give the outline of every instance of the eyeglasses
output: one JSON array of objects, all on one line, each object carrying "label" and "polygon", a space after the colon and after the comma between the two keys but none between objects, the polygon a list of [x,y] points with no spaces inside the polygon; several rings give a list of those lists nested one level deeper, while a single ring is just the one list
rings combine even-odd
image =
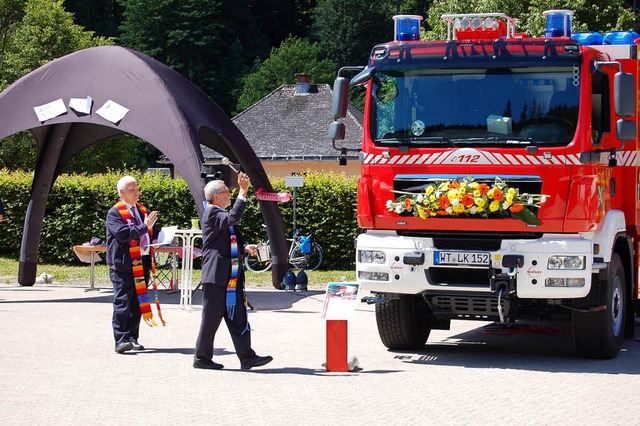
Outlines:
[{"label": "eyeglasses", "polygon": [[230,193],[230,191],[226,190],[228,191],[217,192],[216,194],[223,194]]}]

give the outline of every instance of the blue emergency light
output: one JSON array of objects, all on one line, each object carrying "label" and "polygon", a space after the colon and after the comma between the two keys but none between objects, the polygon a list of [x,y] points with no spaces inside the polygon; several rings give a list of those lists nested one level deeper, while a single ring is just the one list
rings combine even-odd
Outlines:
[{"label": "blue emergency light", "polygon": [[546,19],[546,24],[545,37],[571,37],[571,18],[574,12],[570,10],[550,10],[542,12]]},{"label": "blue emergency light", "polygon": [[601,45],[603,42],[603,35],[598,32],[582,32],[578,33],[571,34],[572,39],[579,42],[583,45]]},{"label": "blue emergency light", "polygon": [[394,27],[395,41],[418,41],[420,38],[420,23],[423,17],[418,15],[397,15],[393,16],[394,22]]},{"label": "blue emergency light", "polygon": [[602,43],[606,45],[629,44],[634,44],[636,39],[640,38],[640,34],[639,34],[634,31],[613,31],[605,34],[604,38]]}]

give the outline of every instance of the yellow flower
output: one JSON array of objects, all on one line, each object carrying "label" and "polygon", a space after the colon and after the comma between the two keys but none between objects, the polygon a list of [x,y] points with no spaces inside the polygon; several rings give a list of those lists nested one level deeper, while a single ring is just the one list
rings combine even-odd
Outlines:
[{"label": "yellow flower", "polygon": [[491,212],[495,212],[499,210],[500,209],[500,205],[501,203],[497,201],[492,201],[489,207],[489,209]]},{"label": "yellow flower", "polygon": [[430,185],[425,189],[425,193],[428,195],[431,195],[434,191],[435,190],[434,186]]},{"label": "yellow flower", "polygon": [[425,209],[424,209],[418,205],[416,205],[417,210],[420,218],[425,219],[427,218],[427,215]]},{"label": "yellow flower", "polygon": [[465,209],[464,205],[460,203],[461,204],[458,204],[453,207],[453,211],[457,213],[461,213],[465,211]]},{"label": "yellow flower", "polygon": [[482,208],[483,207],[487,204],[486,203],[485,199],[479,196],[475,198],[475,203],[477,206]]}]

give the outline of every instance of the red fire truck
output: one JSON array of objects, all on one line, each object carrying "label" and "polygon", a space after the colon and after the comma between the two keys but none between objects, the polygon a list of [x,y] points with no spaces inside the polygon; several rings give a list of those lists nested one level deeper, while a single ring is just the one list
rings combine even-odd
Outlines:
[{"label": "red fire truck", "polygon": [[611,359],[619,354],[624,337],[632,336],[639,295],[637,250],[639,242],[640,190],[636,108],[640,67],[638,56],[639,35],[633,32],[571,33],[572,10],[544,11],[547,21],[546,36],[538,38],[516,32],[514,19],[500,13],[442,15],[448,26],[447,40],[419,40],[420,15],[395,16],[395,40],[373,47],[367,67],[346,67],[340,70],[334,86],[333,121],[329,133],[334,142],[344,139],[344,125],[338,120],[345,117],[350,86],[366,85],[357,214],[358,224],[367,231],[357,237],[356,276],[363,289],[372,291],[366,302],[375,303],[377,325],[383,345],[393,349],[414,349],[424,346],[432,329],[449,329],[451,319],[492,321],[510,328],[529,321],[570,320],[578,356]]}]

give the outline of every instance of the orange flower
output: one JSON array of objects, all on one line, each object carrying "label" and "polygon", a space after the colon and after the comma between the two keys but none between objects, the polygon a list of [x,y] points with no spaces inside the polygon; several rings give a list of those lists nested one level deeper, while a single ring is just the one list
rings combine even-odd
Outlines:
[{"label": "orange flower", "polygon": [[464,194],[461,199],[461,203],[466,207],[470,207],[473,206],[475,201],[474,200],[473,194]]},{"label": "orange flower", "polygon": [[514,204],[510,207],[510,211],[514,213],[516,213],[521,211],[524,209],[524,205],[519,203],[515,204]]},{"label": "orange flower", "polygon": [[405,198],[404,202],[406,210],[410,212],[411,210],[411,200],[409,198]]},{"label": "orange flower", "polygon": [[448,186],[449,189],[455,189],[460,187],[459,182],[455,181],[451,181]]},{"label": "orange flower", "polygon": [[438,215],[443,216],[447,216],[450,214],[445,210],[438,210],[437,213]]},{"label": "orange flower", "polygon": [[443,196],[439,198],[438,202],[439,206],[443,209],[445,209],[450,206],[450,201],[448,197],[447,196]]},{"label": "orange flower", "polygon": [[504,200],[504,195],[502,191],[498,188],[494,188],[493,193],[493,199],[496,201],[500,202]]},{"label": "orange flower", "polygon": [[479,184],[477,189],[480,194],[482,195],[486,195],[490,189],[488,185],[484,183],[480,184]]}]

